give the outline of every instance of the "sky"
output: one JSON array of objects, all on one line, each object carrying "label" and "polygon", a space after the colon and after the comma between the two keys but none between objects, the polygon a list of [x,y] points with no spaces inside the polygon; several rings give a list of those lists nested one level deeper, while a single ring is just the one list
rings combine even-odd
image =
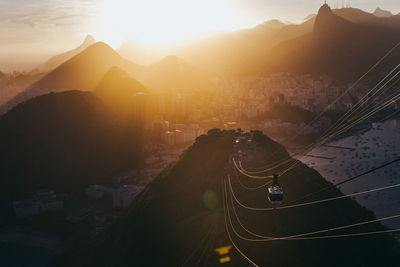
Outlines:
[{"label": "sky", "polygon": [[[35,61],[72,48],[78,46],[87,34],[91,34],[98,40],[104,41],[115,48],[119,47],[124,39],[128,39],[144,45],[155,46],[169,46],[193,39],[219,31],[229,31],[237,29],[251,27],[270,19],[279,19],[283,21],[299,22],[309,14],[316,13],[323,0],[0,0],[0,60],[13,59],[16,65],[18,60],[26,59],[26,55],[30,55],[29,59]],[[351,6],[371,12],[378,6],[391,11],[396,14],[400,12],[399,0],[351,0]],[[326,0],[332,6],[349,0]]]}]

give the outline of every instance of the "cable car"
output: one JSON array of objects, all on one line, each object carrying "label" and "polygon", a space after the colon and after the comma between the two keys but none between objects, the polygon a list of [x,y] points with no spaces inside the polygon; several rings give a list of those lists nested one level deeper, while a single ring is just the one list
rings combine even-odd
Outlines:
[{"label": "cable car", "polygon": [[273,181],[272,185],[268,187],[268,198],[271,203],[275,204],[279,204],[283,202],[283,190],[279,183],[278,182],[278,174],[274,174],[273,177]]}]

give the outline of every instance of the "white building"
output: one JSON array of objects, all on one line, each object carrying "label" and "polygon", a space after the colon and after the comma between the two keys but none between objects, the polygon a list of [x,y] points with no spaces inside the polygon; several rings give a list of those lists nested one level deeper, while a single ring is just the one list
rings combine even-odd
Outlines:
[{"label": "white building", "polygon": [[93,198],[98,199],[103,197],[105,193],[105,188],[104,186],[96,185],[91,185],[90,187],[86,189],[86,193],[89,197]]},{"label": "white building", "polygon": [[132,185],[123,185],[125,186],[121,186],[114,188],[113,187],[112,194],[113,207],[120,207],[124,208],[128,207],[136,196],[140,193],[143,188],[144,187],[140,187]]},{"label": "white building", "polygon": [[37,191],[36,195],[28,199],[20,201],[14,201],[13,204],[14,211],[17,218],[27,217],[37,215],[41,213],[48,212],[54,212],[63,209],[63,201],[57,197],[53,190],[42,189],[42,190]]}]

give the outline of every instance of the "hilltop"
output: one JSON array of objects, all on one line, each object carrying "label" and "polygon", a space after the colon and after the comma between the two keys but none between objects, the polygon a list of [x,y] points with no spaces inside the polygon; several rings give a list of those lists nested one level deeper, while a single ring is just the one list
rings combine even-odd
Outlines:
[{"label": "hilltop", "polygon": [[94,93],[100,98],[101,98],[106,105],[117,114],[127,116],[133,116],[135,94],[139,93],[143,93],[147,92],[147,88],[139,82],[133,78],[129,76],[127,72],[124,71],[117,67],[112,67],[103,77],[99,83],[94,90]]},{"label": "hilltop", "polygon": [[[60,266],[177,266],[185,263],[192,267],[196,262],[208,266],[219,266],[217,254],[212,249],[225,245],[232,245],[226,233],[222,201],[223,180],[229,173],[232,177],[233,187],[239,199],[248,205],[262,207],[266,206],[265,188],[250,192],[240,187],[236,180],[234,170],[229,167],[228,160],[235,150],[233,144],[240,133],[235,131],[222,131],[214,129],[196,139],[195,143],[184,152],[178,161],[167,168],[158,175],[133,202],[128,210],[102,234],[87,244],[81,244],[53,262]],[[375,266],[379,264],[391,264],[399,255],[399,247],[393,239],[386,235],[342,239],[285,241],[254,243],[239,240],[230,230],[237,245],[253,260],[261,266],[271,265],[278,266],[340,266]],[[280,236],[324,229],[373,219],[374,215],[351,199],[346,198],[339,201],[293,209],[270,212],[257,212],[238,209],[239,216],[244,224],[253,231],[267,235]],[[282,176],[280,181],[285,191],[285,201],[289,201],[329,185],[317,172],[303,165]],[[270,162],[289,156],[284,148],[258,131],[251,132],[252,145],[248,147],[249,160],[245,166],[249,167],[255,161],[263,159],[275,152],[275,157],[270,158]],[[230,255],[233,261],[226,266],[242,266],[248,264],[233,248]],[[380,223],[361,226],[357,231],[371,231],[385,229]],[[341,195],[339,189],[333,189],[308,200],[324,198]],[[243,183],[253,187],[263,183],[240,177]],[[201,251],[212,253],[207,258],[200,258]],[[201,247],[203,242],[207,243],[206,248]],[[196,253],[196,247],[200,247],[200,252]],[[234,222],[235,229],[241,228]],[[339,233],[349,233],[345,230]],[[247,235],[239,230],[242,235]]]},{"label": "hilltop", "polygon": [[91,184],[105,181],[116,174],[139,165],[143,159],[141,153],[142,143],[141,139],[142,125],[137,125],[131,120],[123,120],[104,104],[102,100],[91,92],[70,91],[59,93],[52,93],[34,98],[18,105],[6,114],[0,117],[0,210],[9,210],[12,206],[10,201],[22,199],[42,188],[51,188],[59,192],[69,193],[77,190],[81,190]]}]

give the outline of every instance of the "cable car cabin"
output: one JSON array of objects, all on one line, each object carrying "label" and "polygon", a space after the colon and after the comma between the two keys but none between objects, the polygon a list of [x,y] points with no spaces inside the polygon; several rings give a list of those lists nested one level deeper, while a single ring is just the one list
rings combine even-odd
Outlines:
[{"label": "cable car cabin", "polygon": [[271,186],[269,187],[268,188],[268,198],[271,203],[275,204],[279,204],[283,202],[283,190],[279,183],[278,182],[278,174],[274,174],[273,177],[273,182]]},{"label": "cable car cabin", "polygon": [[271,203],[276,204],[284,203],[283,202],[283,192],[282,188],[278,185],[275,185],[268,187],[268,199]]}]

